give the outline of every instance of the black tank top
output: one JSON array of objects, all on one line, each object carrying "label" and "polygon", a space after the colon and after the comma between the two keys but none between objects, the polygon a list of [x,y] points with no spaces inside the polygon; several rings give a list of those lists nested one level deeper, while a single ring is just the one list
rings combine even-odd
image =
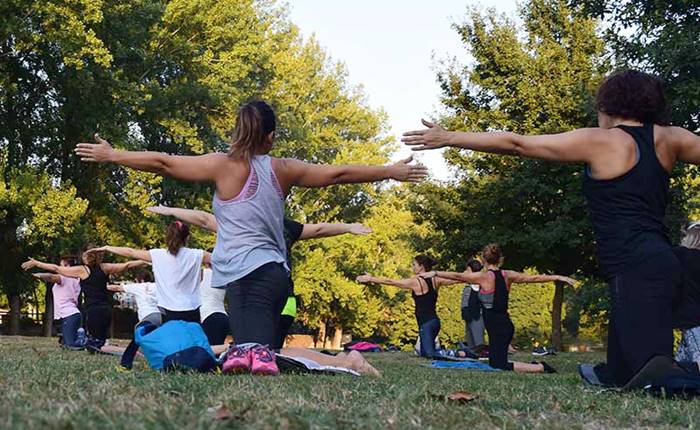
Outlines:
[{"label": "black tank top", "polygon": [[590,168],[586,166],[583,183],[583,192],[586,198],[596,240],[600,268],[607,279],[623,272],[629,267],[642,261],[654,254],[671,248],[668,231],[664,221],[665,213],[669,198],[669,175],[658,160],[655,149],[652,123],[637,127],[620,125],[616,126],[632,136],[636,142],[638,158],[636,165],[628,172],[617,178],[606,180],[595,180],[590,175]]},{"label": "black tank top", "polygon": [[437,318],[436,309],[437,293],[433,285],[433,279],[427,279],[419,278],[419,283],[423,279],[426,283],[428,288],[427,292],[421,295],[417,295],[412,290],[412,295],[415,305],[415,314],[418,324],[420,325],[432,319]]},{"label": "black tank top", "polygon": [[505,279],[501,270],[491,270],[495,277],[495,288],[492,309],[491,307],[490,312],[495,313],[500,313],[507,314],[509,302],[509,291]]},{"label": "black tank top", "polygon": [[110,305],[109,299],[110,295],[107,287],[109,279],[99,265],[93,268],[89,268],[89,276],[85,279],[80,281],[81,290],[84,296],[84,303],[86,307],[97,305]]}]

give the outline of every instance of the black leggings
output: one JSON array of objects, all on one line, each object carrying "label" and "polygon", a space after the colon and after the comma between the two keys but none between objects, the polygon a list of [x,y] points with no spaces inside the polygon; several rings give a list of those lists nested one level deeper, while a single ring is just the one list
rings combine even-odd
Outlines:
[{"label": "black leggings", "polygon": [[514,326],[508,314],[501,312],[495,312],[489,309],[484,309],[483,314],[485,327],[489,337],[489,365],[494,368],[511,371],[513,370],[513,363],[508,361],[508,349],[514,335]]},{"label": "black leggings", "polygon": [[87,306],[85,311],[86,317],[85,324],[89,337],[103,341],[108,339],[111,323],[111,306],[107,304],[98,303]]},{"label": "black leggings", "polygon": [[227,285],[228,311],[234,341],[238,344],[252,342],[275,347],[279,339],[279,326],[280,316],[285,304],[291,288],[290,278],[282,263],[266,263],[243,278]]},{"label": "black leggings", "polygon": [[210,345],[220,345],[224,344],[226,338],[230,333],[230,324],[228,316],[224,313],[220,312],[214,312],[205,318],[201,325],[209,341]]},{"label": "black leggings", "polygon": [[200,323],[200,316],[199,307],[198,309],[183,311],[175,311],[164,309],[163,319],[163,323],[170,321],[176,320],[180,320],[182,321]]},{"label": "black leggings", "polygon": [[674,291],[680,287],[682,269],[681,264],[672,252],[668,251],[657,255],[613,278],[609,282],[612,308],[610,313],[608,331],[607,369],[615,385],[624,385],[654,356],[661,355],[673,358],[672,304]]}]

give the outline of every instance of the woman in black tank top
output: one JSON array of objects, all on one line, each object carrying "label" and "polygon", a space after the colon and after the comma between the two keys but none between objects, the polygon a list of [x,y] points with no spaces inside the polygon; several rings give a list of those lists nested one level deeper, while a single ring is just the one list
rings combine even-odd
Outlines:
[{"label": "woman in black tank top", "polygon": [[[438,296],[437,291],[440,286],[456,284],[458,282],[436,277],[425,279],[419,276],[432,269],[435,261],[424,255],[420,255],[415,257],[412,263],[412,269],[415,275],[413,278],[398,280],[376,277],[366,274],[357,277],[357,281],[363,283],[372,283],[384,285],[388,285],[410,290],[415,306],[415,315],[419,330],[420,348],[419,354],[423,357],[432,358],[440,355],[435,348],[435,341],[440,330],[440,321],[436,312],[436,305]],[[451,355],[458,355],[453,351]]]},{"label": "woman in black tank top", "polygon": [[553,369],[544,362],[536,363],[508,362],[508,349],[514,334],[514,327],[508,312],[508,307],[510,284],[518,283],[566,282],[573,285],[576,281],[568,277],[557,275],[529,275],[501,269],[503,258],[499,245],[491,244],[483,248],[482,255],[487,271],[483,272],[430,272],[422,275],[428,277],[435,276],[480,286],[479,296],[483,306],[483,313],[486,330],[489,336],[489,365],[494,368],[525,373],[554,373]]},{"label": "woman in black tank top", "polygon": [[101,351],[108,337],[111,320],[111,305],[110,300],[111,294],[107,289],[109,275],[121,273],[127,270],[148,265],[143,261],[130,261],[126,263],[102,263],[102,252],[87,252],[87,250],[94,249],[94,245],[87,245],[81,255],[83,265],[66,267],[42,262],[31,258],[21,266],[25,271],[35,267],[44,270],[60,274],[67,277],[72,277],[80,279],[81,291],[83,295],[83,310],[85,317],[85,324],[88,335],[87,349],[92,352]]},{"label": "woman in black tank top", "polygon": [[598,248],[599,266],[609,285],[612,303],[608,334],[608,364],[594,369],[582,366],[579,371],[587,382],[617,385],[623,385],[654,356],[672,357],[673,341],[674,297],[683,297],[683,289],[696,288],[697,282],[685,282],[681,279],[686,269],[671,249],[664,220],[668,199],[669,174],[677,161],[700,165],[700,137],[683,128],[669,126],[667,105],[662,82],[656,77],[637,71],[627,70],[610,75],[599,88],[596,103],[599,128],[586,128],[553,135],[527,136],[505,132],[474,133],[450,132],[435,124],[423,122],[429,129],[407,132],[402,141],[421,150],[450,146],[483,152],[506,154],[552,161],[585,163],[584,189]]}]

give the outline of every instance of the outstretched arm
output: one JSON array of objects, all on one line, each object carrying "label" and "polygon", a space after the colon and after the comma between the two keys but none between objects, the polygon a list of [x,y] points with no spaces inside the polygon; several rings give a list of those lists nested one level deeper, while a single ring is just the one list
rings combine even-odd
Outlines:
[{"label": "outstretched arm", "polygon": [[407,132],[403,135],[402,142],[409,146],[414,146],[413,151],[419,151],[433,149],[449,146],[468,149],[480,152],[515,155],[523,157],[566,162],[583,162],[591,164],[597,157],[601,157],[601,150],[610,140],[609,130],[597,128],[580,129],[564,133],[548,135],[526,136],[509,132],[487,132],[477,133],[448,131],[436,124],[422,120],[427,129]]},{"label": "outstretched arm", "polygon": [[42,270],[48,271],[68,277],[81,278],[87,276],[87,272],[83,266],[72,266],[68,267],[42,262],[31,258],[20,266],[25,271],[36,267]]},{"label": "outstretched arm", "polygon": [[342,223],[320,223],[316,224],[304,224],[302,232],[299,238],[301,240],[336,236],[344,234],[365,235],[371,233],[372,229],[361,224],[357,223],[352,224]]},{"label": "outstretched arm", "polygon": [[88,252],[108,252],[117,255],[136,260],[143,260],[151,263],[151,256],[149,251],[145,250],[138,250],[133,248],[127,247],[103,246],[104,247],[94,248],[87,251]]},{"label": "outstretched arm", "polygon": [[175,217],[182,221],[212,231],[217,232],[218,224],[214,215],[208,212],[200,210],[196,210],[163,206],[154,206],[146,208],[148,211],[157,214]]},{"label": "outstretched arm", "polygon": [[61,279],[60,275],[53,273],[35,273],[31,275],[41,280],[48,283],[59,284],[61,283]]},{"label": "outstretched arm", "polygon": [[95,133],[94,138],[97,143],[80,143],[76,146],[75,153],[85,162],[107,163],[111,162],[138,170],[150,172],[187,181],[204,181],[215,182],[218,174],[222,171],[221,166],[222,162],[226,160],[226,155],[214,153],[197,156],[176,156],[158,152],[144,151],[130,151],[116,150],[105,140]]},{"label": "outstretched arm", "polygon": [[483,281],[484,272],[474,272],[470,273],[464,272],[452,272],[436,271],[432,271],[421,274],[420,276],[427,278],[441,278],[447,280],[455,281],[454,283],[462,282],[463,283],[478,284]]},{"label": "outstretched arm", "polygon": [[356,278],[356,281],[360,283],[370,283],[393,286],[400,288],[409,289],[413,289],[416,279],[408,279],[396,280],[388,278],[377,277],[367,274],[364,275],[361,275]]},{"label": "outstretched arm", "polygon": [[124,263],[102,263],[101,267],[105,274],[117,274],[135,268],[143,267],[148,265],[148,261],[139,260],[135,260]]},{"label": "outstretched arm", "polygon": [[276,172],[281,172],[278,177],[286,192],[293,186],[312,188],[322,187],[339,184],[345,184],[375,182],[390,179],[405,182],[419,182],[425,179],[428,173],[427,168],[421,165],[411,165],[412,156],[393,165],[385,166],[341,165],[323,165],[311,164],[293,159],[276,159]]},{"label": "outstretched arm", "polygon": [[700,164],[700,136],[680,127],[670,127],[671,137],[675,143],[679,160],[687,163],[696,164]]},{"label": "outstretched arm", "polygon": [[508,280],[513,283],[536,283],[559,282],[564,282],[570,285],[575,286],[576,284],[576,280],[565,276],[557,275],[545,275],[537,274],[531,275],[513,271],[505,271]]}]

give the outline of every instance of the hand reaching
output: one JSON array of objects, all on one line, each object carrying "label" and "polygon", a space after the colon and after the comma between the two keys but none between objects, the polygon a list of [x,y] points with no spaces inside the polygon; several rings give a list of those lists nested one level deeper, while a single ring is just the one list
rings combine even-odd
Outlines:
[{"label": "hand reaching", "polygon": [[353,223],[355,224],[350,224],[349,230],[349,234],[350,233],[354,235],[366,235],[372,233],[372,229],[362,224],[358,223]]},{"label": "hand reaching", "polygon": [[419,276],[425,279],[433,278],[437,276],[437,272],[435,271],[432,271],[428,272],[420,273]]},{"label": "hand reaching", "polygon": [[560,276],[560,277],[559,281],[564,282],[572,286],[576,286],[578,282],[574,279],[569,277],[564,276]]},{"label": "hand reaching", "polygon": [[411,182],[415,183],[420,182],[426,179],[428,175],[428,169],[424,166],[420,164],[415,164],[413,165],[409,164],[413,159],[413,155],[396,163],[391,166],[391,178],[403,182]]},{"label": "hand reaching", "polygon": [[449,145],[449,132],[437,124],[424,120],[420,120],[428,129],[410,131],[403,134],[402,141],[406,146],[416,146],[411,150],[418,151],[436,149]]},{"label": "hand reaching", "polygon": [[38,261],[32,258],[28,258],[30,259],[23,263],[22,262],[21,268],[26,271],[27,270],[29,270],[37,266]]},{"label": "hand reaching", "polygon": [[103,139],[96,133],[94,137],[96,143],[79,143],[74,150],[76,154],[80,157],[81,161],[98,163],[109,162],[111,156],[114,151],[109,142]]}]

